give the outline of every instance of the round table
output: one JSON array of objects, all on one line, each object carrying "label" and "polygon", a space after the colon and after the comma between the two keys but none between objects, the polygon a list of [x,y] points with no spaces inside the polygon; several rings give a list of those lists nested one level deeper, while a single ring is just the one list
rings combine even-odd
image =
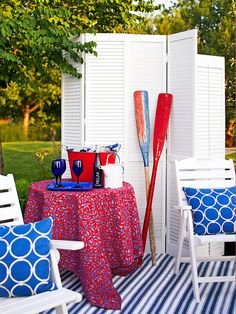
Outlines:
[{"label": "round table", "polygon": [[85,245],[84,249],[78,251],[60,250],[61,256],[59,266],[72,271],[77,274],[81,282],[83,290],[87,298],[93,305],[110,309],[121,309],[121,299],[119,294],[114,288],[112,282],[112,275],[127,275],[137,268],[137,259],[143,255],[143,251],[140,225],[134,191],[132,186],[128,183],[123,183],[123,187],[115,189],[92,189],[88,191],[49,191],[46,186],[53,181],[46,180],[33,183],[30,187],[28,199],[24,216],[25,223],[32,222],[45,218],[49,216],[54,216],[53,235],[53,239],[77,240],[84,241]]}]

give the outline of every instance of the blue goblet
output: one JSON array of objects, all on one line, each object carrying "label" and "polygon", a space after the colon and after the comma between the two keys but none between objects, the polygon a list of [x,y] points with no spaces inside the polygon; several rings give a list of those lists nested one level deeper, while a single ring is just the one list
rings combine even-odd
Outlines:
[{"label": "blue goblet", "polygon": [[[65,172],[66,168],[66,163],[65,159],[57,159],[52,161],[52,172],[56,178],[56,183],[55,187],[62,187],[61,178],[62,174]],[[59,179],[59,184],[58,181],[58,177]]]},{"label": "blue goblet", "polygon": [[79,177],[80,175],[83,171],[83,160],[74,160],[73,163],[72,169],[77,178],[77,183],[75,187],[78,188],[82,188],[82,187],[79,183]]}]

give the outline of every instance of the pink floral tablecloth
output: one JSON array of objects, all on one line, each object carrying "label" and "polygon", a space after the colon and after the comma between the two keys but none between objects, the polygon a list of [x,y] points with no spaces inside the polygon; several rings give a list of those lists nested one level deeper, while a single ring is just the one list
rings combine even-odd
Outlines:
[{"label": "pink floral tablecloth", "polygon": [[137,259],[143,255],[143,251],[140,226],[134,191],[132,187],[129,183],[124,183],[122,188],[114,189],[93,189],[89,191],[80,192],[56,191],[47,191],[47,185],[52,181],[40,181],[32,184],[29,191],[29,195],[24,217],[26,223],[36,221],[49,216],[54,216],[53,238],[57,239],[76,240],[84,241],[85,245],[84,249],[77,251],[60,250],[61,257],[59,266],[72,271],[77,274],[81,282],[83,290],[87,298],[93,305],[110,309],[121,309],[121,298],[118,292],[114,289],[112,281],[112,275],[117,275],[126,276],[137,268]]}]

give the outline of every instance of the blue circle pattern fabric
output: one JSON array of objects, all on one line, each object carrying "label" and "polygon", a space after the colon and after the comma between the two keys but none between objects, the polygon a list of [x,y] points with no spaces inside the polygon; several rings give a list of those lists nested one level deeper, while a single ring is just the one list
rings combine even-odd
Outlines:
[{"label": "blue circle pattern fabric", "polygon": [[0,225],[0,297],[29,296],[41,293],[47,291],[51,291],[57,289],[56,285],[50,280],[50,241],[52,234],[53,217],[48,218],[37,222],[24,225],[8,226]]},{"label": "blue circle pattern fabric", "polygon": [[194,229],[194,233],[200,235],[222,234],[220,233],[229,234],[235,233],[235,220],[236,198],[236,186],[232,186],[234,187],[213,189],[212,188],[206,189],[207,188],[202,189],[185,187],[183,188],[187,201],[188,205],[192,205],[192,213]]}]

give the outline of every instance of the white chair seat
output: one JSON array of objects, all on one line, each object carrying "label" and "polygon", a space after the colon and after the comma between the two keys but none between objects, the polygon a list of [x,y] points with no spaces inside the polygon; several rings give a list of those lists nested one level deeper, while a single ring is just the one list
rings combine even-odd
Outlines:
[{"label": "white chair seat", "polygon": [[41,312],[46,310],[50,307],[51,308],[59,306],[63,299],[63,303],[70,303],[68,302],[74,303],[81,302],[82,296],[76,292],[64,288],[60,288],[57,290],[43,293],[29,297],[5,298],[0,298],[0,314],[20,314],[18,313],[26,314],[32,314]]}]

